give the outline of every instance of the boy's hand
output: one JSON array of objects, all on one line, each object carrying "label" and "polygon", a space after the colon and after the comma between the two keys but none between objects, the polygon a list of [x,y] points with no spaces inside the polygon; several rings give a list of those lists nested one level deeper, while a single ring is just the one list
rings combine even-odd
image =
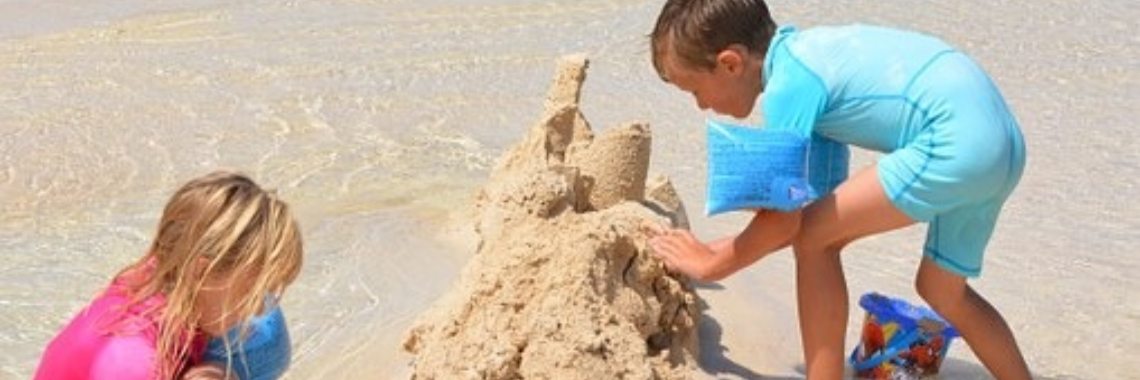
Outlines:
[{"label": "boy's hand", "polygon": [[682,273],[689,277],[699,281],[707,281],[709,277],[711,264],[714,258],[715,254],[709,247],[697,240],[695,236],[688,230],[667,228],[654,226],[651,230],[650,246],[654,255],[663,261],[668,268]]}]

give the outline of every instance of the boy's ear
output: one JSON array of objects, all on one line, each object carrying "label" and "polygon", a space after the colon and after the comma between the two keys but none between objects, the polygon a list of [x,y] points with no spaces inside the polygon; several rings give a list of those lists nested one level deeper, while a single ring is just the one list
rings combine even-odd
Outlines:
[{"label": "boy's ear", "polygon": [[717,54],[716,61],[718,68],[722,69],[731,74],[737,74],[743,71],[744,61],[747,52],[743,46],[739,44],[732,44]]}]

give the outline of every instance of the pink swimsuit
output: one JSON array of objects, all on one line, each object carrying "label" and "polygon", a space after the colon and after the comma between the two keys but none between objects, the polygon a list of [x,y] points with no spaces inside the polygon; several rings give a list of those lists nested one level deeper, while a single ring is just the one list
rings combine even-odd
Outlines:
[{"label": "pink swimsuit", "polygon": [[[158,378],[156,354],[159,329],[155,313],[144,314],[144,310],[160,307],[165,303],[165,296],[157,295],[143,301],[126,312],[118,324],[114,324],[118,313],[129,300],[121,281],[116,279],[106,291],[83,310],[52,340],[44,353],[35,376],[35,380],[106,379],[128,380],[145,379],[149,380]],[[203,338],[195,337],[193,344],[191,362],[197,362],[204,349]]]}]

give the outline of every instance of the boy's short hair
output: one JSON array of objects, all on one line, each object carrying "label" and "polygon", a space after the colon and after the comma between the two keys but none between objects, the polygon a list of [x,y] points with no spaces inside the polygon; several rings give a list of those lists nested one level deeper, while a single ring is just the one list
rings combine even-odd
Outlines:
[{"label": "boy's short hair", "polygon": [[663,75],[662,58],[669,52],[680,59],[680,63],[690,68],[710,70],[716,66],[716,55],[732,44],[741,44],[753,52],[761,55],[765,54],[769,43],[775,32],[776,26],[763,0],[668,0],[662,8],[650,37],[652,46],[652,61],[659,75]]}]

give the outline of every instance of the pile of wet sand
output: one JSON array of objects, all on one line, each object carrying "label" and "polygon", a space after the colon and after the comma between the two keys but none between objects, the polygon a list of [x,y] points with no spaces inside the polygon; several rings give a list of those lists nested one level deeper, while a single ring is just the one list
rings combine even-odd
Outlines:
[{"label": "pile of wet sand", "polygon": [[415,355],[413,378],[546,379],[686,379],[696,368],[698,311],[696,294],[684,279],[670,273],[647,251],[645,223],[688,224],[684,208],[667,177],[648,178],[651,134],[647,124],[629,123],[595,135],[579,109],[579,97],[588,61],[581,55],[562,58],[547,98],[544,114],[525,139],[504,154],[475,200],[475,228],[480,243],[456,286],[414,324],[404,342],[405,349]]}]

